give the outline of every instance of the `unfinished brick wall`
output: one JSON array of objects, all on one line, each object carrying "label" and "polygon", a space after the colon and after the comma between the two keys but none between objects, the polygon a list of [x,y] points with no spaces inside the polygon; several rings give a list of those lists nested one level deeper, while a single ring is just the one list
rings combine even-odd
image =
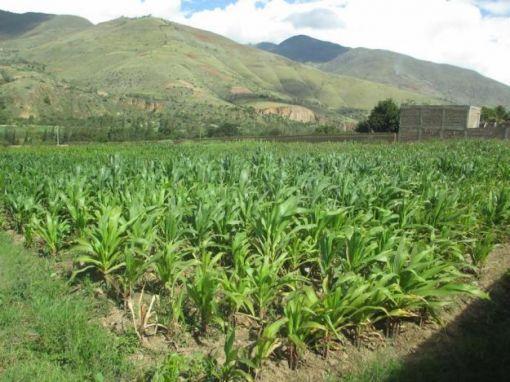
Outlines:
[{"label": "unfinished brick wall", "polygon": [[401,107],[400,131],[410,131],[415,130],[425,132],[429,130],[454,131],[463,131],[467,129],[478,128],[480,123],[481,109],[477,107],[458,105],[436,105],[432,106],[426,105],[412,105]]}]

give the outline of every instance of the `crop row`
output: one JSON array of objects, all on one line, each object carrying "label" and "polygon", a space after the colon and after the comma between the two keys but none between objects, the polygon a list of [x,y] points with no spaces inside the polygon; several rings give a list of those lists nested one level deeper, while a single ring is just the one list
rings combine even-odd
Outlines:
[{"label": "crop row", "polygon": [[[306,348],[323,354],[347,341],[360,341],[366,331],[383,329],[387,335],[396,335],[403,320],[421,321],[432,317],[459,292],[485,298],[473,282],[495,243],[504,237],[510,218],[510,148],[498,142],[456,142],[401,146],[227,144],[168,146],[132,146],[7,150],[0,153],[0,184],[4,225],[24,235],[26,245],[34,245],[49,256],[73,258],[73,280],[91,276],[127,311],[141,340],[161,330],[171,335],[187,329],[202,337],[217,327],[226,331],[226,362],[215,369],[218,380],[250,379],[272,353],[287,358],[290,368],[297,368]],[[235,328],[248,327],[251,341],[242,351],[233,348]]]}]

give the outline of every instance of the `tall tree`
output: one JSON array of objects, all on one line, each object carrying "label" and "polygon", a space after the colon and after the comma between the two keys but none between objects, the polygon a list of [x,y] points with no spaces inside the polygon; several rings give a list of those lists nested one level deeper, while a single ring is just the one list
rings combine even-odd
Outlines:
[{"label": "tall tree", "polygon": [[357,130],[361,132],[398,132],[400,123],[400,107],[391,99],[388,99],[381,101],[375,106],[367,120],[360,122],[358,126]]}]

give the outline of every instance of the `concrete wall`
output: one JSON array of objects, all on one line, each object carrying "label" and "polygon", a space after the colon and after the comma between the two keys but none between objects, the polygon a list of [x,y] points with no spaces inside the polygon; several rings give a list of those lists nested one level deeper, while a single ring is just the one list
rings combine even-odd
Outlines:
[{"label": "concrete wall", "polygon": [[469,129],[474,128],[478,128],[480,127],[481,113],[481,108],[471,106],[470,109],[468,120],[468,124],[467,128]]},{"label": "concrete wall", "polygon": [[414,130],[429,131],[427,130],[457,131],[462,131],[469,128],[478,128],[480,123],[481,109],[476,107],[460,105],[436,105],[432,106],[424,105],[411,105],[401,107],[400,131]]}]

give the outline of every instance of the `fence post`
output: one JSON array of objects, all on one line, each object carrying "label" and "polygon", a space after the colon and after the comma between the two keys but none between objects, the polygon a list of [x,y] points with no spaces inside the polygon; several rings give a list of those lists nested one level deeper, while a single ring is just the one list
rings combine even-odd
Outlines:
[{"label": "fence post", "polygon": [[440,138],[443,139],[444,137],[444,133],[446,121],[446,108],[444,107],[443,106],[442,113],[441,127],[440,132]]},{"label": "fence post", "polygon": [[504,133],[504,139],[507,140],[510,138],[510,127],[506,127]]},{"label": "fence post", "polygon": [[422,108],[420,108],[419,111],[419,122],[418,137],[418,141],[421,141],[422,137],[423,121]]}]

